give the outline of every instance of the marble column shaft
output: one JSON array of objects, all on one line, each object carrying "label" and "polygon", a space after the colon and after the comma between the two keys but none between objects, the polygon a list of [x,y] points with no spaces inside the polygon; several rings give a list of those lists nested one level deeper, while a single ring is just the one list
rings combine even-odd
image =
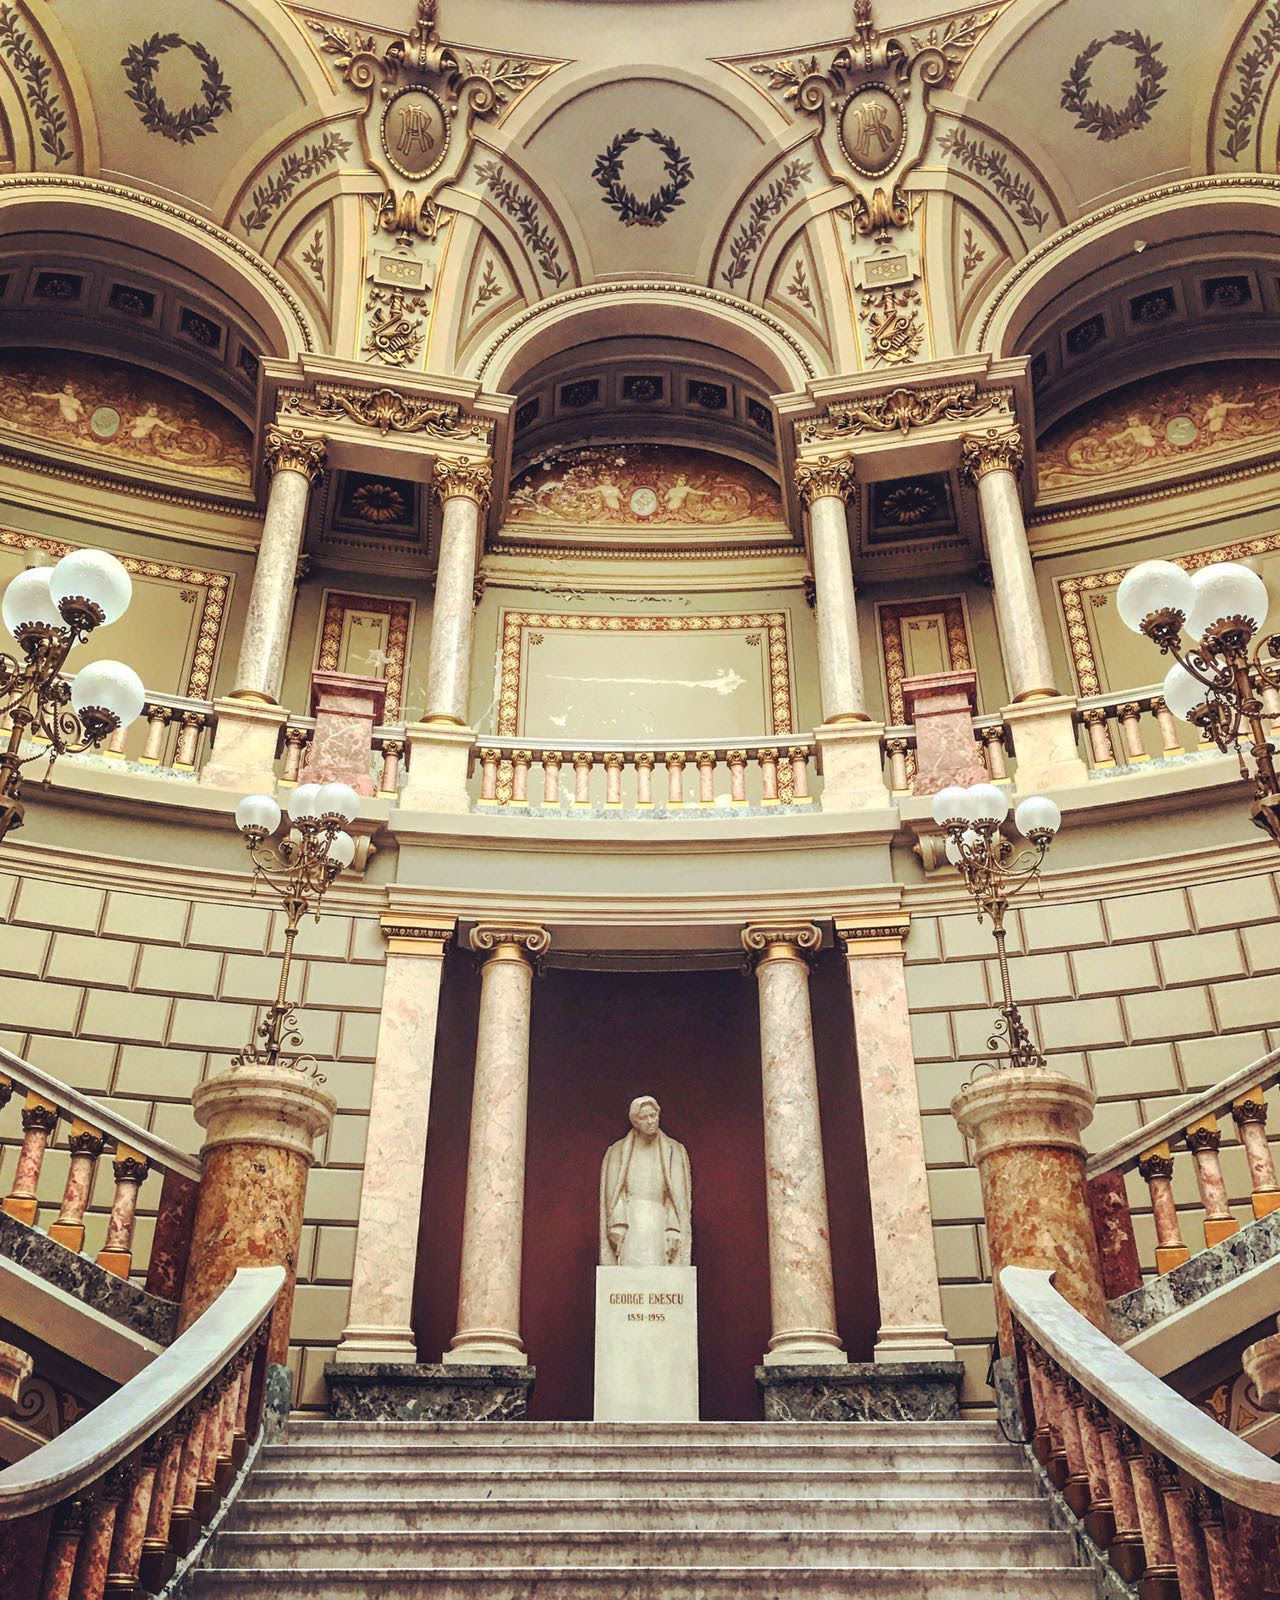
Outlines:
[{"label": "marble column shaft", "polygon": [[445,950],[453,926],[423,926],[388,917],[382,926],[389,942],[370,1106],[366,1162],[363,1175],[348,1318],[337,1360],[413,1363],[418,1359],[412,1325],[412,1301],[419,1242],[419,1223],[424,1176],[437,1021]]},{"label": "marble column shaft", "polygon": [[874,1355],[880,1361],[953,1359],[953,1351],[944,1326],[933,1235],[931,1209],[902,950],[907,924],[870,927],[837,922],[837,935],[844,947],[851,997],[871,1209],[873,1221],[880,1325]]},{"label": "marble column shaft", "polygon": [[525,1354],[519,1332],[526,1149],[529,1038],[533,973],[532,959],[546,949],[550,939],[543,929],[479,927],[471,932],[471,947],[484,957],[471,1117],[458,1310],[458,1329],[443,1360],[453,1364],[525,1364]]},{"label": "marble column shaft", "polygon": [[824,723],[865,719],[865,700],[856,613],[855,591],[850,552],[846,501],[842,494],[824,494],[813,498],[810,507],[810,531],[815,585],[821,701]]},{"label": "marble column shaft", "polygon": [[447,477],[442,484],[442,522],[428,655],[425,720],[442,721],[464,726],[467,722],[474,623],[474,591],[480,533],[482,504],[470,487],[451,492]]},{"label": "marble column shaft", "polygon": [[237,668],[235,696],[278,702],[292,614],[298,559],[301,550],[311,486],[323,462],[323,445],[316,441],[285,439],[281,430],[268,430],[268,462],[272,475],[261,541],[257,554]]},{"label": "marble column shaft", "polygon": [[977,483],[980,511],[992,573],[994,604],[1011,699],[1015,702],[1041,695],[1054,695],[1054,674],[1044,616],[1035,579],[1016,474],[1003,466],[981,471]]},{"label": "marble column shaft", "polygon": [[760,1022],[772,1332],[765,1364],[807,1365],[844,1363],[847,1359],[836,1330],[828,1208],[809,993],[809,972],[803,952],[817,948],[821,938],[812,923],[783,927],[749,926],[743,933],[744,948],[756,959]]}]

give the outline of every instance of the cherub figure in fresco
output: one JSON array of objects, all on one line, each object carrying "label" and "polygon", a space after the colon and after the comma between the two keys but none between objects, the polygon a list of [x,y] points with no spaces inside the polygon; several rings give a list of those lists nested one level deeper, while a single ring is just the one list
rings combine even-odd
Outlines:
[{"label": "cherub figure in fresco", "polygon": [[1229,415],[1234,411],[1247,411],[1255,409],[1255,401],[1237,402],[1228,402],[1221,391],[1213,391],[1207,396],[1203,417],[1204,427],[1211,436],[1217,437],[1221,435],[1226,427]]},{"label": "cherub figure in fresco", "polygon": [[594,486],[605,512],[614,516],[620,515],[622,507],[622,490],[615,482],[612,472],[602,473]]},{"label": "cherub figure in fresco", "polygon": [[82,420],[85,412],[85,405],[76,392],[72,383],[68,381],[59,392],[32,391],[33,397],[45,399],[56,403],[63,421],[72,426],[78,425]]},{"label": "cherub figure in fresco", "polygon": [[1114,451],[1129,441],[1136,450],[1153,451],[1159,448],[1157,439],[1151,425],[1145,421],[1139,413],[1134,412],[1127,415],[1125,428],[1111,435],[1107,441],[1108,446]]},{"label": "cherub figure in fresco", "polygon": [[674,481],[666,491],[664,498],[665,509],[670,515],[681,515],[685,510],[687,501],[695,491],[686,473],[678,472]]},{"label": "cherub figure in fresco", "polygon": [[164,420],[160,415],[155,402],[150,402],[144,411],[138,414],[130,424],[129,437],[136,442],[153,442],[153,437],[157,431],[175,434],[179,432],[178,427]]}]

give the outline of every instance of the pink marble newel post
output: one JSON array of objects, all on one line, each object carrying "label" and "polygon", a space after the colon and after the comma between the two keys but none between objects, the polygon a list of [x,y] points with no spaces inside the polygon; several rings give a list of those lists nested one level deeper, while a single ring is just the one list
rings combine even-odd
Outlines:
[{"label": "pink marble newel post", "polygon": [[909,924],[905,917],[897,916],[875,924],[867,918],[836,917],[836,932],[844,950],[850,987],[874,1235],[880,1324],[873,1357],[878,1362],[955,1359],[943,1322],[904,968],[904,944]]},{"label": "pink marble newel post", "polygon": [[316,725],[299,779],[302,784],[339,782],[349,784],[359,795],[372,797],[378,790],[371,773],[373,757],[373,728],[383,720],[386,695],[386,682],[341,673],[316,671],[312,673],[311,703]]},{"label": "pink marble newel post", "polygon": [[902,689],[908,717],[915,725],[917,766],[914,792],[921,795],[933,794],[950,785],[965,786],[989,781],[987,766],[977,747],[971,718],[976,705],[976,674],[970,670],[916,676],[903,680]]}]

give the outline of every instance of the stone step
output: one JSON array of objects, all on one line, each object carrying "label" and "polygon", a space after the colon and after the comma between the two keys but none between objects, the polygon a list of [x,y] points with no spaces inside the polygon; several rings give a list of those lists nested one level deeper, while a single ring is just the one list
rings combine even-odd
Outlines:
[{"label": "stone step", "polygon": [[275,1500],[328,1500],[342,1495],[353,1507],[388,1498],[406,1500],[485,1500],[491,1498],[627,1499],[633,1496],[678,1501],[686,1497],[751,1497],[765,1499],[860,1499],[882,1497],[928,1501],[961,1491],[976,1497],[1011,1498],[1033,1493],[1032,1478],[1024,1463],[999,1470],[967,1470],[963,1473],[922,1467],[903,1472],[859,1466],[826,1470],[810,1466],[793,1472],[759,1465],[752,1469],[724,1467],[691,1471],[680,1468],[623,1471],[553,1470],[532,1475],[518,1470],[383,1470],[352,1473],[335,1462],[319,1470],[308,1466],[256,1467],[246,1489],[257,1498]]},{"label": "stone step", "polygon": [[803,1470],[821,1463],[823,1469],[910,1471],[919,1468],[955,1472],[1019,1467],[1025,1461],[1018,1446],[991,1442],[951,1446],[865,1443],[830,1444],[819,1448],[801,1442],[698,1445],[656,1438],[645,1443],[585,1444],[480,1443],[463,1443],[426,1439],[419,1443],[377,1445],[337,1439],[313,1444],[285,1442],[265,1447],[260,1458],[264,1468],[297,1467],[311,1470],[337,1465],[353,1476],[377,1470],[442,1472],[461,1467],[474,1471],[521,1471],[531,1474],[570,1469],[615,1472],[661,1467],[683,1470],[730,1470],[766,1466],[772,1471]]},{"label": "stone step", "polygon": [[[699,1600],[870,1600],[1032,1600],[1095,1600],[1094,1577],[1087,1571],[1062,1565],[988,1570],[930,1567],[672,1567],[478,1568],[460,1570],[418,1565],[392,1569],[361,1565],[319,1572],[278,1569],[271,1574],[270,1600],[496,1600]],[[192,1600],[263,1600],[263,1569],[240,1567],[197,1573],[189,1592]]]},{"label": "stone step", "polygon": [[497,1538],[519,1537],[519,1531],[627,1533],[666,1530],[706,1531],[891,1530],[916,1536],[926,1523],[929,1531],[1044,1531],[1050,1529],[1048,1503],[1034,1495],[1029,1484],[1021,1498],[930,1498],[925,1506],[920,1499],[852,1498],[835,1499],[718,1497],[559,1499],[538,1498],[372,1499],[355,1505],[351,1496],[326,1500],[257,1497],[256,1485],[232,1507],[226,1527],[238,1532],[338,1532],[357,1524],[363,1532],[488,1532]]},{"label": "stone step", "polygon": [[498,1541],[490,1531],[370,1533],[356,1514],[350,1531],[263,1533],[219,1532],[214,1545],[213,1564],[278,1572],[346,1566],[361,1560],[376,1568],[475,1568],[678,1567],[733,1564],[740,1567],[899,1567],[912,1553],[929,1566],[981,1568],[985,1573],[1009,1567],[1069,1565],[1072,1543],[1066,1533],[915,1529],[909,1536],[898,1530],[805,1529],[792,1532],[655,1530],[627,1533],[542,1533],[521,1529],[505,1530]]},{"label": "stone step", "polygon": [[714,1443],[766,1444],[798,1440],[817,1446],[829,1443],[867,1442],[920,1444],[1005,1442],[994,1421],[904,1422],[797,1422],[599,1423],[583,1421],[533,1422],[473,1422],[339,1421],[295,1413],[288,1419],[288,1442],[338,1442],[345,1445],[366,1436],[399,1442],[438,1437],[441,1441],[516,1444],[532,1441],[578,1444],[658,1441],[706,1445]]}]

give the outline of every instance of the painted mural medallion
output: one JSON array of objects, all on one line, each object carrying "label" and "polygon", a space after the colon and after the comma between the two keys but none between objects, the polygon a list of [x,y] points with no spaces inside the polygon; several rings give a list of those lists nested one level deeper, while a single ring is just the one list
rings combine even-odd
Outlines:
[{"label": "painted mural medallion", "polygon": [[887,86],[873,83],[854,91],[837,109],[836,124],[840,147],[846,159],[855,170],[869,178],[882,178],[898,164],[905,145],[907,132],[905,105]]},{"label": "painted mural medallion", "polygon": [[120,412],[111,406],[99,406],[93,412],[90,418],[90,429],[97,438],[104,440],[112,440],[120,430],[122,419]]},{"label": "painted mural medallion", "polygon": [[1165,427],[1165,437],[1170,444],[1179,447],[1193,445],[1199,436],[1199,427],[1192,417],[1184,413],[1170,418]]},{"label": "painted mural medallion", "polygon": [[415,86],[409,86],[389,95],[382,113],[380,129],[382,146],[387,159],[400,176],[420,182],[436,170],[444,159],[449,145],[450,129],[449,120],[442,104],[429,90]]},{"label": "painted mural medallion", "polygon": [[631,496],[629,502],[630,509],[635,516],[644,519],[652,517],[658,509],[659,503],[657,493],[652,487],[644,486],[635,490]]}]

